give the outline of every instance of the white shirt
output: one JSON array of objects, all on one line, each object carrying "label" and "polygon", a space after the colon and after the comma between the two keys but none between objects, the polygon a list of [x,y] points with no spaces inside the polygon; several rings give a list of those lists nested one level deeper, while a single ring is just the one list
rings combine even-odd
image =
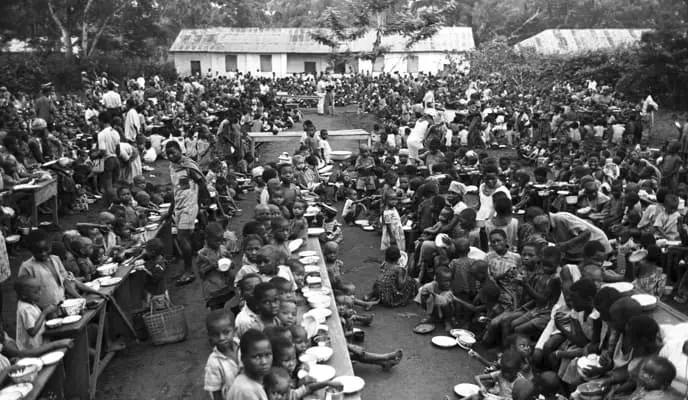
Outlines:
[{"label": "white shirt", "polygon": [[112,156],[117,154],[117,146],[120,142],[120,137],[118,132],[113,128],[108,126],[98,133],[98,149],[105,150],[107,156]]},{"label": "white shirt", "polygon": [[422,119],[424,120],[417,121],[408,137],[408,141],[420,143],[424,140],[429,124],[428,120]]},{"label": "white shirt", "polygon": [[109,109],[114,108],[121,108],[122,104],[120,95],[114,91],[110,90],[102,95],[102,102],[105,107]]},{"label": "white shirt", "polygon": [[651,95],[648,95],[646,99],[643,101],[642,108],[642,113],[647,113],[650,106],[654,107],[655,112],[658,108],[658,105],[654,100]]}]

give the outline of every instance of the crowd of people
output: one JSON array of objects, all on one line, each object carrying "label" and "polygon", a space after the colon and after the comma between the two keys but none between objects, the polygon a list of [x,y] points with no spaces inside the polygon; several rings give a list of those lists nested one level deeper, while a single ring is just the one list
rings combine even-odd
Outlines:
[{"label": "crowd of people", "polygon": [[[641,292],[682,303],[688,300],[688,281],[681,268],[688,243],[685,160],[688,155],[688,123],[676,116],[676,131],[660,133],[669,140],[653,149],[646,144],[655,133],[651,118],[658,107],[651,94],[637,103],[596,82],[559,83],[546,92],[519,88],[498,75],[473,79],[459,74],[407,76],[396,74],[261,79],[243,74],[227,77],[209,75],[164,82],[157,77],[133,79],[119,84],[106,76],[83,76],[85,93],[57,97],[49,84],[35,100],[0,87],[0,124],[3,196],[2,233],[7,238],[27,228],[26,244],[33,255],[20,266],[15,285],[18,298],[16,344],[1,348],[4,356],[28,355],[69,344],[41,339],[45,321],[63,299],[88,294],[107,296],[87,285],[102,262],[142,254],[149,300],[163,307],[169,296],[165,244],[157,238],[142,244],[138,236],[150,215],[169,215],[184,270],[175,283],[186,286],[199,277],[208,311],[206,319],[209,339],[214,347],[205,369],[204,388],[213,399],[298,399],[333,383],[316,383],[299,371],[306,367],[299,359],[309,342],[298,313],[307,274],[288,246],[289,241],[307,238],[308,228],[322,227],[321,246],[352,360],[390,368],[401,362],[404,352],[374,353],[355,343],[354,324],[370,325],[372,307],[401,307],[416,301],[428,315],[421,323],[439,324],[446,332],[461,328],[476,333],[480,349],[498,356],[496,361],[470,350],[488,369],[476,376],[481,397],[498,396],[515,399],[596,398],[665,399],[685,396],[686,334],[678,326],[659,326],[648,306],[631,294]],[[374,113],[380,122],[372,128],[373,144],[361,146],[355,154],[332,150],[326,127],[317,127],[277,94],[311,95],[325,88],[327,111],[355,103],[359,111]],[[20,185],[46,179],[59,179],[59,213],[85,211],[100,198],[106,205],[95,224],[80,224],[54,242],[44,230],[32,228]],[[378,233],[384,260],[372,287],[357,288],[346,279],[347,267],[337,251],[345,240],[342,224],[359,224]],[[301,125],[304,138],[279,160],[253,159],[248,151],[248,131],[279,131]],[[168,159],[171,185],[155,185],[143,173],[161,158]],[[256,194],[252,220],[239,228],[230,222],[251,189]],[[5,241],[0,240],[0,280],[11,276]],[[237,260],[230,269],[220,267],[225,258]]]}]

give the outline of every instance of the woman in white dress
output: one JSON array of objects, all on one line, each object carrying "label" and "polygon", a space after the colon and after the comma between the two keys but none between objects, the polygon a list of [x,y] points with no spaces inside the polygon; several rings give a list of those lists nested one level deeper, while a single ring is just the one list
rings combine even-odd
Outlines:
[{"label": "woman in white dress", "polygon": [[126,142],[121,142],[119,145],[119,159],[122,164],[120,170],[120,179],[128,184],[132,184],[134,176],[142,175],[142,161],[139,152],[135,146]]}]

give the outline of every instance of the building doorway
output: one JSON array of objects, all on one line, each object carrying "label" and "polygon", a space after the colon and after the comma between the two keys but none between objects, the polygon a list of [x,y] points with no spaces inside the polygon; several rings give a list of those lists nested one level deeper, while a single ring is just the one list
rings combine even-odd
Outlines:
[{"label": "building doorway", "polygon": [[260,55],[260,64],[261,72],[272,72],[272,55]]},{"label": "building doorway", "polygon": [[201,74],[201,65],[199,60],[194,60],[190,61],[190,71],[192,76],[196,76]]}]

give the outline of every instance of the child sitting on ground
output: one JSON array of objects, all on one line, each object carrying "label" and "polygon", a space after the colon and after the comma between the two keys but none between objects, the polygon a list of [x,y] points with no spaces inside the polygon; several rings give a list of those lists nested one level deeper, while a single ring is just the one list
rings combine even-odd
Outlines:
[{"label": "child sitting on ground", "polygon": [[370,293],[363,299],[369,301],[377,301],[381,304],[387,307],[396,307],[405,306],[416,294],[418,289],[418,285],[417,281],[408,275],[407,266],[408,257],[405,252],[401,252],[397,246],[390,246],[385,251],[385,260],[382,264],[375,282]]},{"label": "child sitting on ground", "polygon": [[560,394],[562,387],[559,377],[553,371],[546,371],[534,376],[533,382],[542,400],[566,400],[566,397]]},{"label": "child sitting on ground", "polygon": [[[380,365],[385,371],[399,363],[403,357],[403,352],[401,349],[388,353],[371,353],[367,351],[362,347],[348,343],[348,350],[352,361],[357,361],[362,363]],[[352,316],[356,314],[353,309],[354,305],[354,301],[351,296],[343,295],[339,295],[335,298],[343,328],[345,337],[349,338],[353,337],[353,321]]]},{"label": "child sitting on ground", "polygon": [[[508,399],[512,398],[512,392],[514,384],[517,379],[523,379],[520,373],[523,362],[521,354],[513,350],[507,350],[502,355],[499,362],[499,370],[490,373],[478,375],[474,378],[480,388],[482,393],[487,393],[499,396],[504,399]],[[481,394],[468,397],[472,400],[477,400],[481,398]]]},{"label": "child sitting on ground", "polygon": [[637,388],[629,397],[630,400],[676,400],[682,397],[677,393],[671,390],[671,382],[676,378],[677,373],[676,368],[668,359],[658,356],[651,356],[643,364],[637,379]]},{"label": "child sitting on ground", "polygon": [[[339,247],[337,243],[333,241],[328,241],[323,246],[323,253],[325,264],[332,287],[335,293],[343,293],[353,297],[355,290],[355,285],[349,282],[344,282],[342,279],[342,271],[344,263],[338,256]],[[377,302],[362,301],[354,297],[355,304],[362,307],[367,311],[371,309]]]},{"label": "child sitting on ground", "polygon": [[664,295],[664,289],[666,285],[667,276],[659,265],[662,256],[661,249],[655,245],[650,245],[647,249],[647,256],[641,260],[634,267],[633,265],[626,267],[624,280],[633,282],[635,287],[653,296],[660,297]]},{"label": "child sitting on ground", "polygon": [[556,247],[547,247],[542,250],[542,262],[539,256],[537,247],[530,244],[525,244],[521,252],[522,259],[525,267],[534,263],[536,268],[526,275],[525,279],[521,282],[524,292],[524,298],[529,299],[530,306],[528,312],[512,321],[511,326],[515,332],[526,335],[533,338],[538,337],[545,328],[550,319],[552,309],[561,295],[561,282],[557,275],[557,270],[561,262],[561,251]]},{"label": "child sitting on ground", "polygon": [[228,393],[240,371],[236,344],[234,334],[234,317],[228,310],[213,310],[206,317],[206,327],[210,344],[214,347],[206,363],[204,377],[204,389],[213,400],[222,400],[228,398]]},{"label": "child sitting on ground", "polygon": [[211,310],[223,308],[226,302],[232,298],[234,294],[229,282],[230,270],[229,264],[226,270],[222,270],[219,264],[220,259],[226,258],[225,262],[231,259],[231,254],[222,243],[224,231],[218,222],[212,222],[206,226],[205,237],[206,241],[205,245],[198,253],[196,262],[202,281],[203,293],[206,304]]},{"label": "child sitting on ground", "polygon": [[34,278],[25,276],[17,278],[15,282],[14,287],[18,297],[16,316],[16,343],[19,350],[30,350],[42,348],[44,341],[43,334],[45,330],[44,322],[47,320],[48,316],[58,311],[59,309],[57,304],[52,304],[47,306],[42,310],[37,306],[38,296],[41,290],[40,283]]},{"label": "child sitting on ground", "polygon": [[435,272],[435,280],[424,285],[420,288],[415,300],[424,308],[429,317],[420,322],[423,323],[443,322],[445,330],[449,331],[456,325],[455,314],[455,297],[451,289],[451,285],[453,277],[451,270],[445,266],[439,266]]}]

